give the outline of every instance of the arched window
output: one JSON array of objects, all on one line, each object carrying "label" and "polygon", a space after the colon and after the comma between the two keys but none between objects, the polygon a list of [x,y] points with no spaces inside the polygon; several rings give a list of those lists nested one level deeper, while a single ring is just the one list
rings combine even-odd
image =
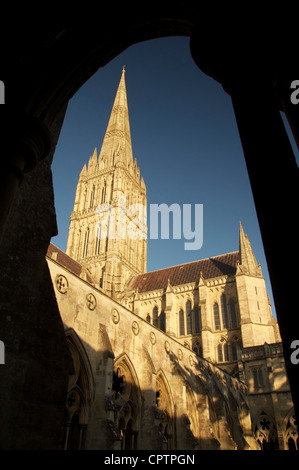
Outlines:
[{"label": "arched window", "polygon": [[228,316],[226,300],[226,295],[224,294],[222,294],[220,298],[221,303],[222,321],[223,328],[227,329],[228,327]]},{"label": "arched window", "polygon": [[217,349],[218,358],[218,362],[228,362],[229,360],[229,348],[227,342],[226,342],[223,340],[222,342],[218,344]]},{"label": "arched window", "polygon": [[157,327],[158,327],[158,308],[156,305],[153,309],[153,325]]},{"label": "arched window", "polygon": [[95,189],[95,185],[93,185],[92,190],[90,196],[90,208],[92,208],[94,204]]},{"label": "arched window", "polygon": [[218,362],[223,362],[223,355],[222,344],[218,344],[217,349],[218,358]]},{"label": "arched window", "polygon": [[189,299],[186,303],[186,318],[187,334],[192,334],[192,317],[191,306],[191,302]]},{"label": "arched window", "polygon": [[82,257],[86,257],[88,252],[88,248],[89,234],[89,228],[87,228],[85,234],[84,241],[83,252]]},{"label": "arched window", "polygon": [[160,325],[160,329],[165,332],[166,330],[166,317],[165,312],[161,312],[160,315],[159,319]]},{"label": "arched window", "polygon": [[215,328],[216,330],[220,330],[220,323],[219,308],[218,303],[214,303],[213,309],[214,313],[214,322]]},{"label": "arched window", "polygon": [[95,248],[95,255],[98,255],[100,252],[101,233],[101,226],[100,224],[96,227],[96,231]]},{"label": "arched window", "polygon": [[262,450],[274,450],[278,449],[278,440],[277,431],[275,426],[271,418],[264,412],[262,412],[257,421],[255,427],[255,437]]},{"label": "arched window", "polygon": [[224,356],[224,361],[227,361],[225,362],[229,361],[229,348],[227,343],[226,342],[223,344]]},{"label": "arched window", "polygon": [[237,326],[237,322],[236,309],[235,302],[232,300],[230,300],[229,305],[230,312],[231,326],[232,328],[236,328]]},{"label": "arched window", "polygon": [[231,345],[231,360],[233,361],[237,360],[237,346],[235,342],[234,341]]},{"label": "arched window", "polygon": [[181,336],[185,335],[184,318],[184,313],[182,309],[180,309],[179,314],[179,331]]},{"label": "arched window", "polygon": [[146,317],[146,321],[150,323],[151,323],[151,318],[149,312]]},{"label": "arched window", "polygon": [[193,311],[194,311],[194,319],[195,333],[199,333],[201,328],[201,321],[200,316],[201,312],[200,308],[196,306]]}]

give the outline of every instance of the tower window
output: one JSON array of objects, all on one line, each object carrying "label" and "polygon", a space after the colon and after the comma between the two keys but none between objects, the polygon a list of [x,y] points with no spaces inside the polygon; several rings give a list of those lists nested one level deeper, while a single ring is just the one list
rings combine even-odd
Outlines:
[{"label": "tower window", "polygon": [[227,309],[226,298],[225,294],[222,294],[220,299],[221,303],[222,320],[223,328],[227,329],[228,327],[228,314]]},{"label": "tower window", "polygon": [[185,335],[184,318],[184,313],[182,309],[179,312],[179,326],[180,334],[181,336]]},{"label": "tower window", "polygon": [[90,207],[91,209],[94,205],[95,188],[95,185],[93,185],[90,197]]},{"label": "tower window", "polygon": [[187,334],[192,334],[192,320],[191,303],[189,299],[186,303],[186,320],[187,330]]},{"label": "tower window", "polygon": [[229,350],[227,342],[221,342],[223,343],[219,343],[217,347],[218,358],[218,362],[228,362],[229,360]]},{"label": "tower window", "polygon": [[160,314],[159,321],[160,325],[160,329],[165,332],[166,330],[166,317],[165,312],[161,312]]},{"label": "tower window", "polygon": [[231,326],[232,328],[236,328],[237,326],[237,322],[236,309],[235,302],[232,300],[230,300],[229,304],[230,314]]},{"label": "tower window", "polygon": [[88,252],[88,246],[89,234],[89,230],[88,227],[85,233],[84,241],[83,252],[82,257],[86,257]]},{"label": "tower window", "polygon": [[214,303],[213,309],[214,313],[214,322],[215,328],[216,330],[220,330],[220,323],[219,308],[218,303]]},{"label": "tower window", "polygon": [[158,308],[156,305],[153,309],[153,325],[157,327],[158,327]]},{"label": "tower window", "polygon": [[223,362],[223,356],[222,345],[220,344],[219,343],[217,348],[218,352],[218,362]]},{"label": "tower window", "polygon": [[200,317],[201,312],[199,307],[194,307],[194,319],[195,333],[199,333],[201,328],[200,322],[201,324]]},{"label": "tower window", "polygon": [[253,370],[254,388],[256,390],[258,390],[264,387],[264,383],[262,369],[260,368],[256,368],[254,369]]},{"label": "tower window", "polygon": [[236,343],[233,342],[231,345],[231,358],[233,361],[237,360],[237,348]]}]

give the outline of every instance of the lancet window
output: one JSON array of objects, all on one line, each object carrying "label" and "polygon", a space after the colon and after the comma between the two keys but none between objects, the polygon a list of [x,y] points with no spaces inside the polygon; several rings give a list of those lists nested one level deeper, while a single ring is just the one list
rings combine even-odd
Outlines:
[{"label": "lancet window", "polygon": [[201,313],[200,308],[196,306],[192,309],[192,305],[190,300],[187,300],[185,308],[185,311],[182,309],[179,310],[179,335],[181,336],[195,334],[200,333],[201,323],[201,317],[200,319]]},{"label": "lancet window", "polygon": [[158,374],[156,381],[156,400],[157,414],[156,418],[158,423],[159,434],[161,441],[161,447],[165,450],[170,450],[174,448],[173,433],[173,412],[172,401],[170,396],[162,374]]},{"label": "lancet window", "polygon": [[132,450],[137,449],[137,441],[139,425],[139,418],[140,410],[138,394],[139,394],[139,390],[132,373],[131,368],[124,358],[119,364],[114,367],[113,375],[112,396],[115,407],[115,414],[114,421],[121,437],[121,450]]}]

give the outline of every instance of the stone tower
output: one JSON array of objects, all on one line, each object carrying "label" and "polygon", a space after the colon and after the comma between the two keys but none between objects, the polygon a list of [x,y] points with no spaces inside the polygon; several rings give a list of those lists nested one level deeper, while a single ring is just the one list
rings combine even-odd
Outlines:
[{"label": "stone tower", "polygon": [[132,275],[146,272],[147,252],[147,233],[146,216],[147,204],[145,183],[136,162],[133,158],[126,89],[124,67],[99,156],[96,147],[87,165],[84,165],[78,180],[73,211],[71,215],[66,253],[81,264],[85,272],[92,276],[95,285],[101,288],[109,295],[116,297],[122,293],[127,282]]},{"label": "stone tower", "polygon": [[249,241],[247,236],[244,232],[240,222],[239,243],[239,258],[236,271],[236,283],[238,294],[240,314],[240,319],[243,347],[250,347],[264,344],[266,342],[269,344],[277,341],[275,334],[276,329],[274,319],[271,312],[270,304],[266,289],[264,278],[262,274],[261,266],[257,263]]}]

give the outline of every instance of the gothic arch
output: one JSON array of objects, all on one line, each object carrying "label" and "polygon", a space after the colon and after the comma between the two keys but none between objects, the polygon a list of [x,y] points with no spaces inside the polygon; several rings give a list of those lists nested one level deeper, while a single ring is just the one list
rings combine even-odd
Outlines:
[{"label": "gothic arch", "polygon": [[83,344],[74,330],[71,328],[66,331],[66,338],[73,362],[73,370],[69,376],[69,380],[67,393],[65,415],[65,437],[64,448],[76,450],[84,448],[86,432],[89,418],[90,407],[94,397],[94,379],[89,359]]},{"label": "gothic arch", "polygon": [[[131,45],[142,40],[171,35],[190,35],[199,18],[202,22],[198,30],[199,40],[194,39],[194,44],[202,44],[202,51],[194,54],[202,70],[225,84],[227,79],[222,74],[231,67],[223,67],[223,57],[234,60],[234,52],[229,49],[225,35],[214,53],[211,44],[200,40],[200,35],[204,36],[211,27],[217,43],[225,28],[229,31],[227,24],[228,17],[222,19],[222,29],[210,22],[192,2],[173,2],[170,10],[165,10],[160,2],[159,6],[150,7],[147,11],[126,10],[126,16],[122,9],[116,11],[113,3],[107,15],[102,15],[107,24],[98,22],[98,15],[91,11],[85,13],[80,9],[81,22],[73,9],[66,17],[57,18],[56,10],[47,14],[48,25],[45,18],[39,19],[37,14],[19,15],[20,23],[14,25],[14,41],[16,46],[11,58],[3,57],[4,80],[8,89],[12,90],[12,115],[6,121],[9,135],[14,134],[13,145],[17,158],[22,152],[15,149],[25,146],[26,171],[31,170],[37,161],[47,155],[51,147],[49,128],[64,109],[68,101],[95,71],[106,64],[114,57]],[[285,203],[292,212],[296,212],[297,194],[290,194],[291,188],[297,188],[297,168],[294,172],[291,165],[279,165],[279,170],[290,174],[290,179],[278,173],[279,179],[287,182],[279,195],[280,201],[270,201],[276,192],[277,170],[271,168],[271,178],[256,171],[259,159],[255,162],[248,147],[254,148],[254,133],[247,129],[245,119],[241,136],[246,138],[247,132],[249,145],[245,142],[244,147],[251,170],[250,174],[264,245],[267,249],[267,260],[274,290],[275,301],[279,306],[278,317],[284,345],[288,347],[298,320],[291,321],[283,312],[287,311],[286,302],[291,306],[295,304],[295,297],[290,295],[289,286],[284,281],[285,259],[279,260],[276,254],[278,244],[296,244],[295,234],[287,230],[284,237],[275,225],[275,218],[268,209]],[[284,39],[275,32],[280,19],[275,16],[269,35],[274,44],[272,51],[285,50],[297,42],[292,40],[291,28]],[[277,131],[280,126],[273,121],[271,135],[276,137],[268,139],[273,150],[277,146],[277,154],[289,154],[287,145]],[[283,85],[292,65],[283,64],[283,59],[278,55],[275,69],[278,73],[278,87]],[[246,114],[250,123],[250,116],[243,101],[241,90],[237,88],[235,101],[237,117],[242,120]],[[287,362],[290,383],[298,415],[298,385],[297,374]],[[258,86],[262,91],[262,97],[252,100],[256,115],[256,106],[260,106],[263,123],[268,121],[263,113],[267,108],[264,88],[259,81]],[[16,182],[20,176],[20,170],[16,167],[13,162],[3,168],[3,175],[14,175]],[[255,31],[256,40],[265,46],[260,33],[267,24],[261,20],[261,31]],[[257,179],[261,176],[265,176],[268,190],[260,192],[261,185]],[[248,29],[242,24],[241,41],[251,36]],[[3,213],[8,213],[11,198],[4,198]],[[269,64],[264,65],[271,74],[271,57],[267,57]],[[257,89],[257,84],[253,83],[250,101]],[[16,184],[9,187],[9,193],[15,193]],[[2,233],[6,222],[3,217],[0,228]],[[244,50],[244,63],[248,61],[248,53]],[[222,54],[221,47],[227,48],[227,54]],[[278,98],[283,102],[282,92],[278,92]],[[270,204],[264,197],[265,193],[269,195]],[[256,121],[256,128],[260,130],[260,122]],[[287,269],[293,270],[293,260]],[[269,146],[269,155],[275,160]],[[39,249],[47,251],[41,243]],[[231,28],[232,34],[236,33],[235,28]],[[241,86],[248,93],[247,86]],[[270,165],[265,165],[268,173]],[[265,141],[268,135],[264,131]],[[288,237],[294,237],[291,242]],[[92,20],[93,15],[97,23]]]},{"label": "gothic arch", "polygon": [[253,422],[253,429],[255,438],[259,446],[263,450],[273,450],[278,449],[278,441],[277,430],[275,425],[275,421],[268,412],[263,409],[256,413],[255,418]]},{"label": "gothic arch", "polygon": [[188,430],[191,431],[194,437],[197,438],[199,437],[199,423],[197,405],[197,401],[195,397],[195,394],[191,386],[187,383],[186,384],[186,413],[188,418],[190,422],[190,425],[188,425]]},{"label": "gothic arch", "polygon": [[113,372],[112,397],[113,397],[115,407],[114,422],[122,438],[121,445],[123,450],[132,450],[138,447],[137,441],[141,423],[141,397],[139,381],[134,366],[126,353],[123,353],[115,360]]},{"label": "gothic arch", "polygon": [[158,411],[159,425],[159,431],[161,435],[164,445],[168,451],[175,447],[175,410],[173,398],[170,386],[164,372],[161,369],[156,376],[156,404]]},{"label": "gothic arch", "polygon": [[285,449],[292,450],[299,450],[299,445],[298,428],[294,410],[294,408],[292,408],[287,414],[284,420],[284,439]]}]

